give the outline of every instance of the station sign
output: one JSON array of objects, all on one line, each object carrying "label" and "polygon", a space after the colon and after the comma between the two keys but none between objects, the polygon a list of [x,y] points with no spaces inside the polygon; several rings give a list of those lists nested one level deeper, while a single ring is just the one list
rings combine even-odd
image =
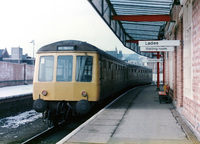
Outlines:
[{"label": "station sign", "polygon": [[159,62],[163,62],[163,59],[146,59],[148,60],[144,60],[143,62],[152,63],[150,62],[154,63],[155,61],[155,63]]},{"label": "station sign", "polygon": [[163,47],[176,46],[180,46],[180,40],[162,40],[158,41],[139,41],[139,46],[142,47]]},{"label": "station sign", "polygon": [[150,52],[159,51],[163,52],[170,51],[174,51],[174,47],[140,47],[140,51]]}]

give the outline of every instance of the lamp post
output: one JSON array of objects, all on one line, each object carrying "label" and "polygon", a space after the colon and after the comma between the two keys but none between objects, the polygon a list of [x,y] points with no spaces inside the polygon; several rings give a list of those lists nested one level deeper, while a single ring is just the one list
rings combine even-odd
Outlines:
[{"label": "lamp post", "polygon": [[31,40],[33,41],[29,42],[33,44],[33,66],[34,64],[34,50],[35,44],[35,40]]}]

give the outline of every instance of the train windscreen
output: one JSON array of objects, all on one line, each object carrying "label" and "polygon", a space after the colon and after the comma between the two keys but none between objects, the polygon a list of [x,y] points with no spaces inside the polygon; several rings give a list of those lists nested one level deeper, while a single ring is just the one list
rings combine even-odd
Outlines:
[{"label": "train windscreen", "polygon": [[39,79],[38,77],[39,81],[45,82],[54,80],[53,79],[53,75],[54,65],[54,57],[52,56],[42,56],[40,57],[39,72]]},{"label": "train windscreen", "polygon": [[57,61],[57,69],[56,80],[59,81],[72,81],[72,77],[73,63],[73,56],[58,56]]}]

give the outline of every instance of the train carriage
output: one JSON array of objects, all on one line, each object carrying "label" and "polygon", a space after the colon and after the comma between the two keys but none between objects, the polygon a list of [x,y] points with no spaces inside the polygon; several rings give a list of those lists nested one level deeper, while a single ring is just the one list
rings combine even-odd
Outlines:
[{"label": "train carriage", "polygon": [[151,83],[151,75],[150,77],[151,70],[145,67],[133,65],[128,64],[118,59],[113,57],[101,50],[92,45],[85,42],[70,40],[62,41],[50,44],[43,47],[38,50],[36,59],[35,68],[33,87],[33,95],[34,103],[33,107],[37,112],[41,112],[44,114],[44,118],[47,118],[52,121],[56,121],[59,117],[63,119],[67,117],[69,110],[73,111],[73,113],[81,114],[85,114],[89,112],[92,107],[96,102],[100,101],[117,92],[129,86],[132,86],[144,84]]}]

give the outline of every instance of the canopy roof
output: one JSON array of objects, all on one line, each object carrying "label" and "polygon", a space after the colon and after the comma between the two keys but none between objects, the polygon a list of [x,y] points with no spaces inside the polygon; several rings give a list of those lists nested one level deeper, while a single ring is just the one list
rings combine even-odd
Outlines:
[{"label": "canopy roof", "polygon": [[157,40],[162,39],[164,33],[163,31],[166,21],[171,21],[170,13],[174,2],[174,0],[88,0],[89,2],[111,29],[119,39],[124,45],[126,47],[130,49],[143,56],[152,57],[152,53],[148,53],[140,52],[140,48],[138,46],[138,41],[143,40]]}]

